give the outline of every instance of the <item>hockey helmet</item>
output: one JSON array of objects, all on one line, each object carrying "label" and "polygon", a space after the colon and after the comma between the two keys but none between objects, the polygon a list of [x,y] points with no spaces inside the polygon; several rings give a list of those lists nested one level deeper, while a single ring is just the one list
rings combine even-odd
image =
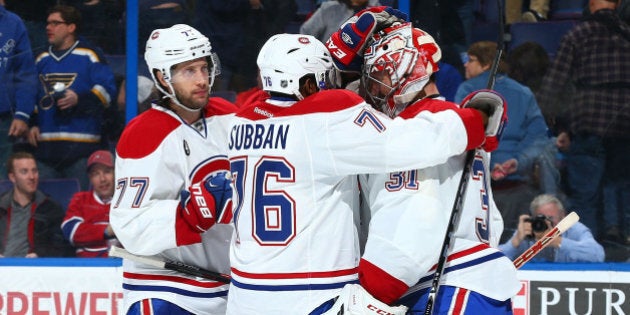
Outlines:
[{"label": "hockey helmet", "polygon": [[301,78],[310,74],[314,75],[319,90],[333,87],[336,79],[336,75],[330,55],[324,44],[314,37],[309,35],[295,34],[277,34],[268,39],[259,52],[257,62],[260,72],[263,90],[267,91],[296,96],[299,101],[305,97],[299,91]]},{"label": "hockey helmet", "polygon": [[178,24],[171,27],[163,29],[157,29],[152,32],[146,44],[145,57],[146,62],[156,86],[161,92],[177,101],[174,94],[169,93],[162,88],[155,76],[155,70],[161,71],[172,92],[173,90],[171,82],[172,76],[171,71],[172,67],[180,63],[189,61],[203,57],[207,57],[209,66],[209,86],[212,87],[215,76],[220,74],[220,68],[217,55],[213,53],[209,39],[191,26],[183,24]]},{"label": "hockey helmet", "polygon": [[413,28],[411,23],[402,23],[387,28],[375,34],[372,43],[366,47],[364,55],[364,64],[361,79],[367,95],[373,106],[391,117],[398,115],[418,94],[428,82],[431,75],[439,70],[438,62],[441,58],[441,50],[431,35],[417,28]]}]

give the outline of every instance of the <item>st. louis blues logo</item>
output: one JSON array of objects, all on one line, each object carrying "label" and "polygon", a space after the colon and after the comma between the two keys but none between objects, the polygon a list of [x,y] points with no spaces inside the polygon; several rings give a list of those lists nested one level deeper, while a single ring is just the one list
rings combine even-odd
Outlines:
[{"label": "st. louis blues logo", "polygon": [[44,90],[44,96],[40,99],[39,103],[41,110],[48,110],[56,104],[55,95],[55,91],[62,91],[68,88],[75,80],[78,74],[74,73],[49,73],[47,74],[40,74],[39,78]]}]

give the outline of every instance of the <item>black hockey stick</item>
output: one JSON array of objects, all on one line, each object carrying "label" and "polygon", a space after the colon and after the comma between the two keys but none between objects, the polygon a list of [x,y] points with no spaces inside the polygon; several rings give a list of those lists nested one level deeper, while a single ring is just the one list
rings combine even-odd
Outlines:
[{"label": "black hockey stick", "polygon": [[166,261],[153,257],[145,256],[141,256],[130,253],[124,249],[112,245],[109,252],[109,257],[116,257],[128,259],[137,262],[153,266],[159,268],[171,270],[194,276],[229,284],[230,282],[230,276],[225,274],[220,273],[203,269],[202,268],[174,261]]},{"label": "black hockey stick", "polygon": [[[459,215],[461,211],[467,186],[471,171],[472,165],[475,155],[475,149],[467,151],[464,167],[458,187],[457,192],[449,220],[436,269],[428,296],[427,304],[425,310],[424,315],[432,315],[433,309],[439,288],[439,284],[448,256],[449,249],[456,229],[459,223]],[[504,27],[503,18],[502,0],[497,0],[499,16],[499,33],[497,41],[497,51],[491,67],[487,87],[488,90],[492,90],[494,86],[495,80],[503,50]]]}]

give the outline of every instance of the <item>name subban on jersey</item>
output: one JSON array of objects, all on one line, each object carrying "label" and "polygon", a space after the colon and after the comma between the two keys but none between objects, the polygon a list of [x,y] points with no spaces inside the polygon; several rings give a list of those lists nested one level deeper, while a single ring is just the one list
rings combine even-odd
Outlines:
[{"label": "name subban on jersey", "polygon": [[204,218],[213,218],[213,216],[206,202],[206,199],[204,198],[202,188],[201,188],[199,183],[198,183],[191,185],[191,193],[193,198],[195,198],[196,203],[199,207],[200,212]]}]

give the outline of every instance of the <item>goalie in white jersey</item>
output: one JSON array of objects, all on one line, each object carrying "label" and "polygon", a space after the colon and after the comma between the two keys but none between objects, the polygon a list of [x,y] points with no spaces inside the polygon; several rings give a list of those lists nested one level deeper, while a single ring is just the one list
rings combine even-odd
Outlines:
[{"label": "goalie in white jersey", "polygon": [[[377,299],[387,304],[404,304],[410,308],[409,314],[424,314],[428,295],[463,169],[466,154],[459,154],[436,166],[388,173],[380,173],[360,176],[361,185],[371,217],[366,247],[359,266],[360,284]],[[455,229],[447,263],[441,278],[438,296],[432,314],[511,314],[511,297],[515,295],[520,287],[513,263],[496,248],[503,228],[502,218],[493,201],[488,168],[489,155],[486,151],[494,151],[505,119],[504,102],[501,96],[491,91],[478,91],[470,95],[464,102],[463,107],[492,106],[495,111],[494,119],[490,121],[485,145],[476,152],[458,224]],[[456,104],[444,101],[437,90],[434,80],[441,54],[440,49],[430,35],[404,22],[375,33],[372,43],[365,50],[362,82],[370,102],[377,108],[392,117],[412,118],[420,114],[448,108],[459,108]],[[342,295],[335,307],[339,306],[347,296]],[[428,152],[418,152],[416,156],[420,158]]]},{"label": "goalie in white jersey", "polygon": [[[221,273],[229,273],[229,243],[233,230],[231,225],[214,223],[229,223],[231,218],[231,190],[224,174],[230,169],[227,157],[227,126],[237,107],[221,98],[208,98],[212,82],[218,71],[217,64],[208,39],[192,27],[181,24],[164,29],[154,30],[147,42],[145,58],[156,86],[160,92],[160,98],[151,108],[131,121],[124,131],[117,146],[116,171],[116,189],[111,208],[111,223],[119,240],[129,252],[139,255],[157,255],[161,259],[181,262]],[[138,263],[124,259],[123,266],[124,311],[129,314],[225,314],[228,285]]]},{"label": "goalie in white jersey", "polygon": [[357,232],[353,223],[353,214],[358,186],[355,174],[396,171],[442,164],[450,157],[481,145],[485,137],[483,123],[485,115],[476,110],[454,108],[436,113],[425,112],[409,119],[390,118],[370,107],[355,93],[344,90],[326,90],[333,70],[331,57],[323,44],[312,36],[295,34],[279,34],[270,38],[261,49],[257,60],[264,90],[271,94],[269,99],[248,104],[238,113],[230,130],[228,152],[234,184],[234,214],[235,236],[232,240],[230,256],[232,280],[228,300],[228,314],[307,314],[323,302],[337,295],[345,284],[358,282],[359,245]]}]

